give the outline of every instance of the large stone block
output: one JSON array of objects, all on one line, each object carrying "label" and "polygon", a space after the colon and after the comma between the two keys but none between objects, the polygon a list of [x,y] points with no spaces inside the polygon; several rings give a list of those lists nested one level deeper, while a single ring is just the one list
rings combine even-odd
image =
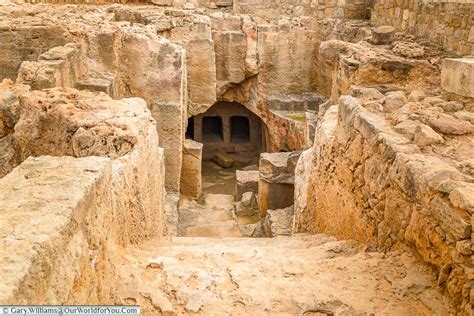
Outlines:
[{"label": "large stone block", "polygon": [[277,183],[294,184],[294,174],[297,162],[302,151],[297,151],[295,152],[267,153],[262,153],[260,157],[260,163],[259,167],[260,177],[266,181],[272,183]]},{"label": "large stone block", "polygon": [[245,67],[245,61],[247,50],[247,42],[246,35],[241,31],[231,31],[229,32],[213,32],[213,39],[215,44],[216,60],[216,68],[217,90],[219,94],[224,91],[233,84],[239,83],[245,79],[246,70]]},{"label": "large stone block", "polygon": [[258,189],[258,198],[259,212],[261,217],[265,216],[268,209],[278,209],[288,207],[294,203],[294,184],[276,183],[270,183],[263,179],[260,179]]},{"label": "large stone block", "polygon": [[287,236],[291,235],[292,231],[294,214],[294,206],[290,206],[285,208],[273,210],[268,210],[265,218],[263,222],[263,229],[266,237]]},{"label": "large stone block", "polygon": [[153,116],[157,123],[160,145],[165,150],[166,189],[179,192],[180,179],[182,160],[182,152],[185,129],[187,91],[186,90],[186,70],[185,51],[181,46],[174,44],[152,32],[145,32],[141,29],[131,27],[124,29],[120,56],[122,73],[126,74],[126,80],[125,84],[128,88],[130,95],[141,97],[147,102]]},{"label": "large stone block", "polygon": [[258,191],[259,171],[257,170],[236,170],[236,200],[239,201],[242,199],[242,194],[246,192],[252,192],[257,195]]},{"label": "large stone block", "polygon": [[449,92],[457,94],[462,96],[474,98],[474,58],[462,58],[456,59],[448,58],[443,61],[442,67],[441,80],[441,84],[444,89]]},{"label": "large stone block", "polygon": [[90,156],[101,156],[113,159],[112,166],[115,175],[109,185],[114,194],[120,195],[120,200],[115,207],[118,214],[116,220],[121,227],[129,229],[120,234],[120,238],[124,243],[128,241],[137,242],[147,236],[161,233],[163,229],[164,178],[163,151],[159,146],[156,125],[146,104],[142,99],[136,98],[113,100],[107,95],[66,88],[56,88],[43,91],[32,91],[21,96],[20,103],[22,113],[14,131],[15,163],[20,163],[30,156],[36,157],[44,155],[81,157]]},{"label": "large stone block", "polygon": [[181,177],[181,184],[180,188],[182,193],[187,196],[197,198],[201,195],[202,191],[201,173],[202,161],[202,153],[203,145],[200,143],[192,140],[186,139],[184,143],[183,154],[183,159]]},{"label": "large stone block", "polygon": [[39,56],[38,61],[26,61],[22,63],[18,73],[17,83],[30,85],[32,89],[42,89],[58,87],[74,87],[78,78],[82,73],[78,47],[76,44],[70,43],[63,46],[55,47],[44,53]]},{"label": "large stone block", "polygon": [[41,23],[36,23],[35,25],[19,24],[14,25],[5,18],[5,21],[0,22],[0,79],[7,78],[14,80],[17,78],[19,68],[23,61],[33,61],[37,59],[39,55],[45,52],[52,47],[63,45],[68,42],[66,33],[63,27],[56,25],[48,25]]},{"label": "large stone block", "polygon": [[259,174],[260,176],[258,188],[258,200],[261,217],[265,215],[268,209],[279,209],[287,207],[293,204],[294,198],[294,192],[295,170],[301,151],[297,151],[295,152],[269,153],[262,153],[260,157]]}]

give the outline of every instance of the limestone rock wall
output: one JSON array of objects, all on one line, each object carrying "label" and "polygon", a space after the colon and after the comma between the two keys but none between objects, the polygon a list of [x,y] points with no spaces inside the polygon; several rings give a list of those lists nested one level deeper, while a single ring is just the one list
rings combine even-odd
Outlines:
[{"label": "limestone rock wall", "polygon": [[0,178],[9,173],[15,165],[15,151],[13,139],[14,128],[20,117],[20,108],[19,95],[29,90],[29,86],[18,85],[14,85],[12,81],[8,80],[5,80],[0,83]]},{"label": "limestone rock wall", "polygon": [[183,145],[185,131],[186,107],[187,94],[186,87],[186,69],[185,52],[181,47],[171,43],[165,39],[148,32],[131,28],[124,30],[122,41],[123,45],[120,53],[123,81],[128,90],[127,95],[132,96],[138,96],[146,100],[153,116],[157,122],[157,128],[160,138],[160,146],[165,150],[166,176],[166,187],[171,190],[179,192]]},{"label": "limestone rock wall", "polygon": [[474,7],[471,1],[459,0],[441,0],[394,1],[380,0],[376,0],[374,4],[374,8],[372,12],[371,19],[376,25],[393,25],[397,30],[410,32],[418,36],[425,37],[445,47],[453,50],[463,55],[470,55],[474,54]]},{"label": "limestone rock wall", "polygon": [[16,163],[22,163],[0,180],[2,189],[0,193],[0,229],[2,236],[0,275],[2,281],[0,299],[1,304],[79,304],[85,302],[93,304],[110,304],[115,302],[115,296],[111,294],[116,282],[115,260],[120,247],[139,242],[164,233],[164,160],[163,151],[159,146],[155,123],[144,101],[137,98],[115,101],[104,95],[71,89],[55,89],[22,93],[19,105],[20,116],[13,135]]},{"label": "limestone rock wall", "polygon": [[19,164],[30,156],[38,157],[45,155],[82,157],[91,156],[104,156],[113,159],[112,165],[114,173],[111,186],[113,191],[120,195],[123,202],[116,205],[117,221],[130,230],[120,235],[124,242],[136,242],[152,235],[163,233],[163,203],[164,196],[163,153],[158,144],[156,126],[144,101],[137,98],[124,99],[116,102],[105,95],[71,89],[56,89],[32,91],[21,96],[20,105],[21,114],[13,135],[13,145],[15,149],[15,163]]},{"label": "limestone rock wall", "polygon": [[303,16],[314,16],[320,18],[337,18],[360,19],[364,19],[367,13],[366,9],[367,5],[367,0],[351,0],[339,1],[335,0],[287,1],[277,2],[269,0],[233,0],[233,6],[234,12],[257,15],[268,17],[277,17],[282,15]]},{"label": "limestone rock wall", "polygon": [[12,80],[16,79],[20,66],[23,61],[34,61],[43,53],[53,47],[63,45],[68,42],[69,34],[58,25],[51,24],[44,21],[36,21],[35,25],[24,25],[19,17],[12,20],[2,20],[0,23],[0,79],[8,78]]},{"label": "limestone rock wall", "polygon": [[70,43],[63,46],[55,47],[40,55],[37,61],[25,61],[21,63],[16,83],[28,85],[34,90],[58,87],[75,87],[79,77],[81,77],[84,70],[80,61],[79,51],[77,47],[74,43]]},{"label": "limestone rock wall", "polygon": [[[444,286],[460,310],[469,311],[473,302],[472,289],[472,264],[471,259],[473,243],[472,236],[472,174],[466,169],[459,169],[444,157],[426,150],[426,144],[415,145],[408,137],[396,132],[381,114],[366,108],[354,97],[342,96],[338,105],[329,108],[318,127],[313,148],[302,155],[296,171],[295,218],[294,231],[326,232],[344,239],[351,238],[364,242],[383,251],[396,249],[404,244],[412,245],[425,260],[435,266],[439,272],[439,284]],[[468,158],[460,155],[459,162]],[[463,145],[458,144],[460,153]]]},{"label": "limestone rock wall", "polygon": [[76,158],[70,157],[46,157],[30,158],[1,180],[2,190],[0,194],[1,206],[1,221],[0,230],[2,234],[1,249],[2,254],[0,274],[2,279],[0,299],[1,304],[54,304],[110,301],[110,291],[113,284],[114,268],[112,261],[114,254],[113,244],[121,229],[118,225],[114,212],[114,198],[121,198],[112,194],[110,183],[112,182],[112,167],[110,159],[97,157]]}]

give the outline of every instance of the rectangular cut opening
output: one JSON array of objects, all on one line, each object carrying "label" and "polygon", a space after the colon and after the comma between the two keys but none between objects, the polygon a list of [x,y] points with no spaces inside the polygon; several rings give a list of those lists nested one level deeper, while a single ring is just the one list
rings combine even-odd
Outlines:
[{"label": "rectangular cut opening", "polygon": [[231,129],[231,142],[234,143],[245,143],[250,142],[250,127],[249,120],[247,117],[243,116],[232,116],[230,121]]},{"label": "rectangular cut opening", "polygon": [[204,142],[222,142],[224,138],[223,137],[222,119],[218,116],[207,116],[209,117],[204,117],[202,121],[202,137]]}]

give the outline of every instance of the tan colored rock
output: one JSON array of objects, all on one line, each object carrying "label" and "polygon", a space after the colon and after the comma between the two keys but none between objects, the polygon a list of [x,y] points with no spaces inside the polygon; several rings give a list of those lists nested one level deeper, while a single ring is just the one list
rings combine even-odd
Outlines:
[{"label": "tan colored rock", "polygon": [[296,164],[301,153],[301,150],[296,152],[268,153],[262,153],[260,157],[260,163],[259,167],[260,177],[266,181],[273,183],[281,183],[294,184],[294,176]]},{"label": "tan colored rock", "polygon": [[470,211],[472,214],[474,211],[474,186],[471,184],[464,184],[466,185],[456,188],[450,192],[449,197],[450,201],[457,207]]},{"label": "tan colored rock", "polygon": [[462,135],[469,134],[474,132],[474,125],[466,121],[457,119],[449,115],[441,114],[437,117],[430,118],[427,120],[427,124],[437,131],[444,134],[457,135]]},{"label": "tan colored rock", "polygon": [[373,30],[372,39],[374,44],[379,45],[387,45],[392,43],[394,36],[395,32],[395,28],[392,26],[384,25],[386,26],[380,26],[376,28]]},{"label": "tan colored rock", "polygon": [[463,111],[458,111],[453,114],[453,116],[459,119],[467,121],[471,123],[472,124],[474,124],[474,114],[473,112]]},{"label": "tan colored rock", "polygon": [[420,124],[415,128],[414,133],[414,141],[417,145],[421,147],[436,144],[443,143],[444,141],[443,137],[435,132],[435,131],[428,126],[423,124]]},{"label": "tan colored rock", "polygon": [[263,225],[264,232],[267,237],[286,236],[291,235],[293,225],[294,209],[293,205],[283,209],[271,210],[267,210],[267,214],[264,220]]},{"label": "tan colored rock", "polygon": [[409,102],[417,102],[421,101],[426,98],[426,95],[424,91],[418,90],[414,90],[409,94],[408,99]]},{"label": "tan colored rock", "polygon": [[212,156],[212,161],[214,162],[223,168],[230,168],[234,165],[234,161],[231,157],[226,154],[222,153],[217,153]]},{"label": "tan colored rock", "polygon": [[424,47],[414,42],[396,41],[393,46],[392,49],[393,52],[404,57],[411,58],[420,58],[424,56],[425,52]]},{"label": "tan colored rock", "polygon": [[200,143],[187,139],[186,139],[184,143],[183,154],[183,159],[181,175],[181,179],[180,188],[182,193],[190,197],[199,198],[202,192],[201,174],[202,160],[202,151],[203,145]]},{"label": "tan colored rock", "polygon": [[395,126],[394,129],[398,132],[402,134],[412,135],[414,134],[417,127],[418,125],[419,127],[419,122],[411,120],[405,120]]},{"label": "tan colored rock", "polygon": [[258,194],[258,190],[259,172],[258,170],[236,170],[236,201],[241,201],[243,193],[248,192],[253,192],[254,194]]},{"label": "tan colored rock", "polygon": [[407,103],[407,99],[404,92],[402,91],[393,91],[395,92],[390,92],[386,94],[384,104],[384,111],[388,112],[392,112],[400,108]]},{"label": "tan colored rock", "polygon": [[242,82],[246,76],[246,67],[245,62],[247,51],[247,42],[246,35],[240,30],[239,31],[221,32],[213,32],[213,40],[215,44],[216,60],[216,68],[217,90],[219,95],[228,89],[232,85]]},{"label": "tan colored rock", "polygon": [[258,208],[256,195],[252,192],[246,192],[242,194],[242,196],[241,201],[237,202],[236,205],[235,210],[235,214],[238,216],[250,216],[254,215],[258,213]]},{"label": "tan colored rock", "polygon": [[43,53],[51,48],[63,45],[70,41],[68,33],[63,27],[50,21],[36,21],[36,23],[12,23],[6,18],[0,22],[0,56],[2,56],[0,63],[0,80],[7,78],[14,80],[17,78],[19,69],[22,62],[27,61],[34,61]]},{"label": "tan colored rock", "polygon": [[474,97],[474,58],[462,58],[456,59],[448,58],[443,60],[441,78],[441,85],[445,90],[449,92],[458,94],[462,96],[469,97]]},{"label": "tan colored rock", "polygon": [[[175,238],[171,241],[157,239],[130,249],[127,255],[135,258],[135,263],[124,259],[119,271],[121,279],[129,278],[130,274],[136,275],[139,292],[151,292],[164,293],[172,303],[175,313],[185,312],[185,305],[195,297],[200,299],[201,306],[198,315],[223,314],[230,309],[239,314],[246,315],[253,314],[257,310],[266,310],[278,314],[300,314],[316,310],[357,314],[372,310],[377,314],[383,312],[403,315],[413,313],[448,314],[454,309],[444,302],[444,298],[439,289],[432,284],[434,277],[428,265],[423,264],[411,250],[405,248],[401,251],[384,254],[366,251],[363,245],[350,241],[340,241],[322,234],[313,235],[281,236],[277,238]],[[137,296],[137,303],[151,315],[160,313],[147,297]],[[149,257],[154,257],[162,263],[163,269],[147,269],[138,263],[147,261]],[[195,280],[195,286],[183,288],[181,280]],[[402,305],[399,301],[399,292],[407,293]],[[235,297],[242,299],[245,303],[234,306]],[[410,280],[409,285],[400,281],[400,275],[406,276],[401,281]],[[383,286],[388,281],[392,286]],[[120,294],[119,299],[127,297]],[[150,278],[155,282],[148,282]]]},{"label": "tan colored rock", "polygon": [[378,101],[383,102],[384,98],[384,95],[376,89],[374,88],[367,88],[355,86],[351,86],[351,95],[358,98],[362,101]]},{"label": "tan colored rock", "polygon": [[38,61],[24,62],[20,67],[18,75],[17,82],[23,84],[30,85],[32,89],[40,89],[58,87],[74,87],[78,78],[82,75],[83,70],[82,69],[77,45],[73,43],[69,43],[64,46],[55,47],[44,53],[38,57]]},{"label": "tan colored rock", "polygon": [[[180,178],[182,161],[182,146],[184,141],[186,110],[186,84],[185,53],[182,47],[171,43],[167,40],[148,31],[134,27],[123,29],[122,47],[120,52],[121,66],[128,79],[126,84],[130,94],[145,99],[157,124],[157,130],[159,134],[160,146],[165,150],[166,180],[166,186],[168,190],[179,191]],[[163,58],[155,58],[159,55]]]}]

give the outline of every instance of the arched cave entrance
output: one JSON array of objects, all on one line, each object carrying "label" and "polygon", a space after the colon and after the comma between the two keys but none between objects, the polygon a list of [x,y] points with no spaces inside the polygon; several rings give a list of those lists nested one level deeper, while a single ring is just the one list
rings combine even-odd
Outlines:
[{"label": "arched cave entrance", "polygon": [[[254,169],[258,168],[259,155],[266,150],[266,126],[259,117],[239,103],[219,101],[204,113],[189,118],[186,134],[187,139],[192,139],[203,144],[203,154],[202,175],[203,193],[235,194],[235,172],[239,169]],[[232,167],[225,167],[215,162],[216,154],[223,155],[232,162]]]}]

